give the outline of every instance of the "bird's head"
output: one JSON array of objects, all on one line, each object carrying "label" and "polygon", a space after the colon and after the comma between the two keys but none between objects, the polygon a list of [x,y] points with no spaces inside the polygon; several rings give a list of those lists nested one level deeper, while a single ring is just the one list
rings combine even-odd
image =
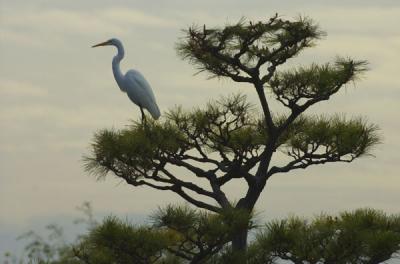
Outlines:
[{"label": "bird's head", "polygon": [[114,38],[113,38],[111,39],[110,39],[106,41],[92,46],[92,48],[102,46],[106,46],[111,45],[116,46],[121,43],[120,42],[118,39]]}]

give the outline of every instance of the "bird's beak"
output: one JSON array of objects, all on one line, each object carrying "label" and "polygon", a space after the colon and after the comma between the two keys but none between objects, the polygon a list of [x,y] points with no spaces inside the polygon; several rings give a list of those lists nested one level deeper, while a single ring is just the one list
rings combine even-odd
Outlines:
[{"label": "bird's beak", "polygon": [[103,46],[110,45],[110,41],[107,41],[100,43],[92,46],[92,48],[100,46]]}]

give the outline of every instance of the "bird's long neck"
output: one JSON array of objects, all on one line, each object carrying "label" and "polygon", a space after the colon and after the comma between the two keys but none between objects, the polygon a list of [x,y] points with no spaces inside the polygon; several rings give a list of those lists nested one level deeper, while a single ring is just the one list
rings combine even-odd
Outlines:
[{"label": "bird's long neck", "polygon": [[117,48],[118,52],[114,57],[112,61],[112,68],[114,76],[119,86],[121,87],[122,81],[124,77],[120,69],[120,62],[124,57],[124,49],[122,45],[122,43],[118,43],[114,46]]}]

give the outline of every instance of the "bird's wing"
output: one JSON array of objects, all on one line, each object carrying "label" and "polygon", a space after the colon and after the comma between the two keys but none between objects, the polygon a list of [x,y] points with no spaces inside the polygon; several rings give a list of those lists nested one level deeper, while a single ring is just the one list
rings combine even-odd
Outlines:
[{"label": "bird's wing", "polygon": [[136,70],[131,69],[133,70],[129,70],[126,74],[126,78],[127,77],[132,81],[136,82],[137,84],[138,89],[141,89],[141,93],[145,94],[150,97],[151,100],[155,102],[156,102],[155,97],[151,88],[149,84],[142,74],[138,71]]},{"label": "bird's wing", "polygon": [[142,74],[139,71],[135,70],[129,70],[125,75],[127,79],[135,84],[135,87],[139,97],[138,99],[143,102],[138,102],[151,113],[153,117],[157,119],[160,115],[160,112],[158,107],[156,101],[154,94],[149,84]]}]

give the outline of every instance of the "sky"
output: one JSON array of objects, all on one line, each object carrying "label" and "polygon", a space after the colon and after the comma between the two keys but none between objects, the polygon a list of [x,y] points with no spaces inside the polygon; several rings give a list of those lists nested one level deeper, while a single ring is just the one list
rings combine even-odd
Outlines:
[{"label": "sky", "polygon": [[[182,30],[191,25],[221,26],[236,22],[243,17],[253,21],[264,20],[277,13],[288,19],[302,15],[310,16],[328,35],[316,46],[289,62],[289,66],[304,65],[313,62],[322,63],[331,61],[338,55],[368,60],[370,70],[356,83],[347,86],[330,100],[313,107],[310,112],[329,115],[342,112],[349,116],[363,116],[380,127],[383,143],[373,150],[374,157],[365,157],[348,164],[333,164],[320,166],[273,177],[269,182],[256,207],[262,221],[294,214],[310,217],[321,212],[335,213],[362,207],[372,207],[390,213],[399,213],[400,189],[399,165],[400,125],[398,121],[400,106],[400,84],[398,63],[400,59],[400,1],[286,1],[253,0],[247,1],[186,1],[180,0],[164,1],[24,0],[0,0],[0,253],[17,247],[10,241],[25,231],[43,226],[52,221],[66,222],[77,217],[76,207],[84,201],[90,201],[97,216],[112,214],[142,219],[160,206],[173,202],[183,202],[175,194],[143,188],[134,188],[110,176],[106,180],[98,182],[83,170],[82,156],[89,153],[93,133],[102,128],[124,128],[131,120],[140,118],[140,112],[118,88],[111,72],[111,60],[116,51],[111,47],[93,49],[89,46],[116,36],[124,43],[126,56],[121,65],[122,70],[139,69],[152,86],[162,113],[178,104],[189,109],[194,106],[202,106],[211,99],[240,91],[248,96],[251,102],[257,103],[255,91],[249,86],[234,83],[229,80],[208,80],[205,74],[194,75],[197,70],[176,55],[175,44],[183,35]],[[232,199],[239,198],[240,184],[234,184],[227,189]],[[274,111],[279,111],[278,104],[271,102]]]}]

